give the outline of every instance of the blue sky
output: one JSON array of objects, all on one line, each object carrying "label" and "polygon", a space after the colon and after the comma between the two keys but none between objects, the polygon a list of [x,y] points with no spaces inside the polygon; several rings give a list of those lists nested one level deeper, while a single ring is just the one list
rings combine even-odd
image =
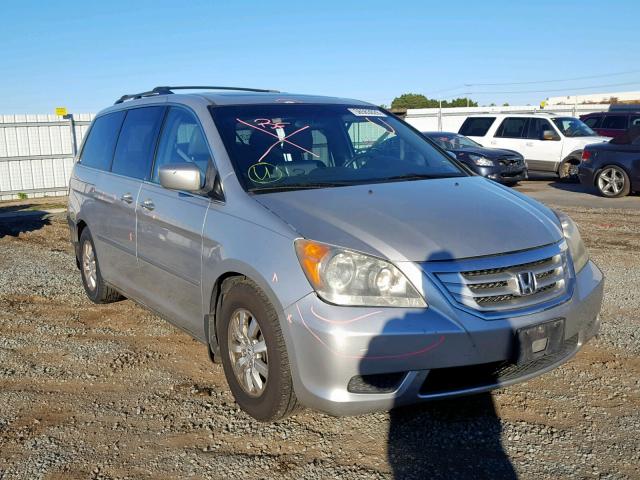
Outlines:
[{"label": "blue sky", "polygon": [[[284,91],[348,96],[388,105],[394,96],[409,91],[447,99],[471,90],[471,97],[482,103],[536,104],[546,96],[607,91],[640,90],[640,39],[638,35],[639,1],[478,1],[468,2],[386,1],[241,1],[55,1],[2,1],[0,36],[0,113],[46,113],[61,105],[75,112],[96,112],[122,95],[166,84],[210,84],[276,88]],[[475,84],[565,79],[599,75],[595,78],[537,84],[480,86]],[[530,90],[554,90],[549,92],[501,93]],[[601,75],[634,71],[609,77]]]}]

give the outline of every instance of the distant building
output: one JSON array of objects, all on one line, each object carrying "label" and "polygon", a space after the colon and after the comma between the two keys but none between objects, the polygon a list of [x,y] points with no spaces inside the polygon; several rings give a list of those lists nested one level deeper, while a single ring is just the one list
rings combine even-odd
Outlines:
[{"label": "distant building", "polygon": [[631,92],[619,92],[577,95],[573,95],[550,97],[546,99],[546,106],[557,105],[591,104],[631,103],[640,103],[640,91],[635,91]]}]

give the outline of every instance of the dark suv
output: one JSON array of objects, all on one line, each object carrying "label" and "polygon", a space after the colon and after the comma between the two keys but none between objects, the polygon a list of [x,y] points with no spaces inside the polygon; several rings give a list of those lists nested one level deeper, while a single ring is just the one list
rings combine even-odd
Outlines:
[{"label": "dark suv", "polygon": [[609,111],[603,112],[596,112],[584,115],[580,117],[581,120],[600,135],[614,138],[621,135],[629,128],[636,126],[640,126],[640,105],[621,105],[619,106],[612,106]]}]

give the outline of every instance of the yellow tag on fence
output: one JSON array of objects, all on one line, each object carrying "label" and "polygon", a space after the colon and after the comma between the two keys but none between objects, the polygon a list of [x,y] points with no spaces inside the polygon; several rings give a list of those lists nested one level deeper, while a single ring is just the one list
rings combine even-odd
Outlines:
[{"label": "yellow tag on fence", "polygon": [[66,107],[56,107],[55,110],[55,114],[59,116],[65,116],[67,115],[67,111]]}]

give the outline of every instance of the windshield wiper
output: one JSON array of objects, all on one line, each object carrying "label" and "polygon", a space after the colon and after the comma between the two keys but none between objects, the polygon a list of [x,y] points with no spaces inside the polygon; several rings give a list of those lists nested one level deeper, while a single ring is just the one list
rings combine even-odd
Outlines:
[{"label": "windshield wiper", "polygon": [[414,173],[407,173],[405,174],[388,177],[384,180],[409,180],[432,179],[439,179],[444,178],[459,177],[463,175],[455,174],[436,174]]},{"label": "windshield wiper", "polygon": [[251,193],[262,193],[294,190],[315,189],[354,185],[352,182],[324,182],[322,183],[294,184],[288,185],[275,185],[249,188],[247,191]]}]

